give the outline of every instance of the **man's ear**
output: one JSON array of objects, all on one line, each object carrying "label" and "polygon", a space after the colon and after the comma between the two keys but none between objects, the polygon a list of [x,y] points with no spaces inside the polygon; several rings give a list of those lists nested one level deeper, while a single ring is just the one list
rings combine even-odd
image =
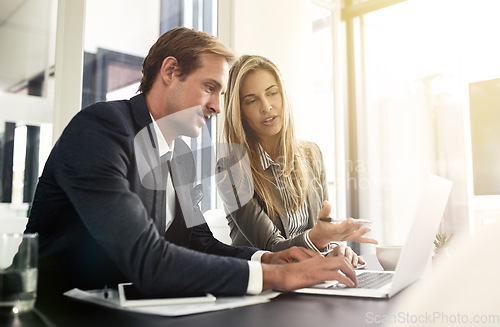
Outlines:
[{"label": "man's ear", "polygon": [[176,58],[171,56],[169,56],[163,60],[162,65],[160,70],[160,74],[161,78],[164,83],[169,84],[174,79],[178,66],[178,62]]}]

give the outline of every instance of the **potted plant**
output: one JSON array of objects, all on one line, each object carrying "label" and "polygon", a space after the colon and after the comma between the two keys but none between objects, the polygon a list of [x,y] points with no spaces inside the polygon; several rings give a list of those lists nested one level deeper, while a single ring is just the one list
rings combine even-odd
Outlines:
[{"label": "potted plant", "polygon": [[442,233],[437,233],[434,241],[434,248],[433,263],[440,261],[444,258],[448,257],[449,255],[448,251],[448,247],[452,238],[454,234],[452,232],[449,236],[446,232]]}]

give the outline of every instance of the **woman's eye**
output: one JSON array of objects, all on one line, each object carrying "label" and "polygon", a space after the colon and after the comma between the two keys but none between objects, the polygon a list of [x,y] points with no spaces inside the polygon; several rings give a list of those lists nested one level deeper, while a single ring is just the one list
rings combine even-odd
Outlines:
[{"label": "woman's eye", "polygon": [[213,92],[214,88],[215,87],[211,85],[207,85],[206,89],[208,90],[206,91],[210,93]]},{"label": "woman's eye", "polygon": [[250,98],[252,99],[247,99],[245,102],[246,105],[248,105],[252,104],[256,101],[255,98]]}]

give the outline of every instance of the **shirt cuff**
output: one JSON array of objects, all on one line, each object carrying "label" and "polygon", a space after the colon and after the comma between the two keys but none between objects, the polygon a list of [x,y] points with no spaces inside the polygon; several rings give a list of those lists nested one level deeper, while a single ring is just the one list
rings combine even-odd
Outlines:
[{"label": "shirt cuff", "polygon": [[259,250],[255,252],[252,256],[250,260],[253,261],[257,261],[261,262],[261,259],[264,253],[268,252],[270,251],[265,251]]},{"label": "shirt cuff", "polygon": [[310,229],[304,233],[304,234],[306,245],[311,249],[321,253],[321,254],[325,256],[330,252],[331,252],[333,248],[339,244],[338,242],[331,242],[324,248],[320,250],[318,249],[310,239],[309,236]]},{"label": "shirt cuff", "polygon": [[[260,262],[254,260],[250,261],[247,261],[249,266],[249,277],[247,291],[246,293],[249,294],[254,295],[259,294],[262,292],[263,284],[263,275],[262,266]],[[259,252],[263,252],[265,251],[261,251]],[[253,259],[253,255],[252,258]],[[259,260],[260,261],[260,257]]]}]

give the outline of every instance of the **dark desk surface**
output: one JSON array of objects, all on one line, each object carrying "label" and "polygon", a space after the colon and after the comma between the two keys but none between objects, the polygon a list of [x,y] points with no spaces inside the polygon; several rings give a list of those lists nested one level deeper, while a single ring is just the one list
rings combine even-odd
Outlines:
[{"label": "dark desk surface", "polygon": [[[373,323],[366,323],[373,317],[388,314],[391,307],[397,300],[400,294],[390,299],[365,299],[346,297],[310,295],[290,293],[283,293],[268,303],[255,305],[233,309],[179,317],[167,317],[127,312],[107,308],[96,305],[80,302],[67,298],[63,298],[47,306],[38,306],[33,312],[22,314],[9,320],[4,317],[0,321],[0,326],[17,326],[22,327],[41,326],[45,327],[60,326],[82,327],[95,326],[118,326],[122,327],[135,326],[145,327],[154,326],[174,326],[178,327],[209,326],[232,326],[245,327],[284,326],[288,327],[299,326],[309,326],[313,324],[317,326],[377,326]],[[374,255],[364,256],[370,269],[376,269],[380,267]]]}]

